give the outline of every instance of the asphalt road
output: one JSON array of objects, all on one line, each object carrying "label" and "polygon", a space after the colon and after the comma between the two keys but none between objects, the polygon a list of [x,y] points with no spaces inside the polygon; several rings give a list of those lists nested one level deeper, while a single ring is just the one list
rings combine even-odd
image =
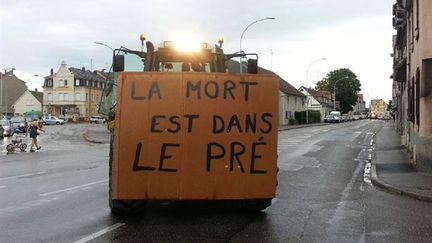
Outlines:
[{"label": "asphalt road", "polygon": [[46,132],[40,136],[41,150],[35,153],[21,152],[6,155],[4,151],[7,139],[0,142],[0,242],[194,242],[398,242],[432,242],[432,204],[394,195],[378,190],[371,185],[368,176],[368,161],[373,154],[373,134],[381,128],[383,121],[357,121],[348,123],[283,131],[279,133],[279,168],[277,197],[271,206],[263,212],[254,214],[236,211],[220,203],[174,202],[150,203],[143,214],[131,216],[115,217],[110,214],[107,203],[108,145],[87,143],[81,136],[89,124],[69,124],[62,126],[45,126]]}]

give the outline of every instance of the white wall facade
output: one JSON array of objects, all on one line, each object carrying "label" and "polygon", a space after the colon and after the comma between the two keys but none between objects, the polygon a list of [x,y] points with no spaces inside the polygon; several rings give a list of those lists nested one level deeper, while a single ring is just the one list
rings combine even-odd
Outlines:
[{"label": "white wall facade", "polygon": [[42,111],[42,104],[37,100],[35,96],[33,96],[28,90],[24,92],[24,93],[15,103],[13,106],[16,114],[20,114],[21,115],[25,113],[25,112],[34,111]]}]

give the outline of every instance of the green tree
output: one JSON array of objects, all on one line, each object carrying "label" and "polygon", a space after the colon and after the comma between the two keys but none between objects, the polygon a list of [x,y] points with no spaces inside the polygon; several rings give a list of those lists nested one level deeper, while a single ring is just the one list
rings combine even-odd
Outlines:
[{"label": "green tree", "polygon": [[336,96],[336,100],[340,102],[340,106],[343,114],[352,110],[352,106],[356,104],[357,98],[357,94],[361,89],[361,84],[356,75],[350,69],[346,68],[342,68],[329,72],[323,80],[319,81],[316,85],[315,89],[318,90],[331,91],[329,92],[333,93],[335,89]]},{"label": "green tree", "polygon": [[393,106],[392,101],[393,100],[389,100],[387,107],[387,111],[391,111]]}]

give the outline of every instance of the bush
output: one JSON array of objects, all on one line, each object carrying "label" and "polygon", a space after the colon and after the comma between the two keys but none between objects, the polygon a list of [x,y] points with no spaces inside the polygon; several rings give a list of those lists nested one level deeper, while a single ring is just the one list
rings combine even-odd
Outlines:
[{"label": "bush", "polygon": [[290,119],[289,120],[289,125],[298,125],[299,124],[298,120],[292,118]]},{"label": "bush", "polygon": [[[321,115],[319,111],[313,110],[309,110],[308,113],[308,122],[311,123],[320,123],[321,121]],[[302,111],[300,112],[295,112],[295,118],[298,122],[300,124],[306,124],[306,111]]]}]

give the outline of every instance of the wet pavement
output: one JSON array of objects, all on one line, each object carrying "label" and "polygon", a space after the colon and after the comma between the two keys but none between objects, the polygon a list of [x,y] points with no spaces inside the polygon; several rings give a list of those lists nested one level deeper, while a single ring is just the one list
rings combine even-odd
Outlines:
[{"label": "wet pavement", "polygon": [[[47,127],[47,132],[41,135],[42,150],[35,153],[19,153],[0,157],[0,242],[432,242],[432,204],[387,192],[376,188],[371,184],[367,170],[374,153],[379,159],[380,133],[386,129],[383,121],[358,121],[347,123],[292,129],[279,132],[278,145],[279,165],[277,196],[270,207],[260,213],[240,212],[217,202],[196,202],[180,201],[150,202],[142,214],[123,216],[111,215],[107,204],[108,192],[108,134],[103,124],[71,124]],[[100,143],[87,142],[82,136],[86,133],[91,136]]]},{"label": "wet pavement", "polygon": [[405,149],[400,146],[400,137],[394,128],[394,124],[390,121],[386,123],[376,136],[376,155],[374,158],[372,165],[372,182],[376,185],[390,192],[407,196],[417,199],[432,202],[432,173],[419,171],[414,168],[412,160],[409,156]]}]

